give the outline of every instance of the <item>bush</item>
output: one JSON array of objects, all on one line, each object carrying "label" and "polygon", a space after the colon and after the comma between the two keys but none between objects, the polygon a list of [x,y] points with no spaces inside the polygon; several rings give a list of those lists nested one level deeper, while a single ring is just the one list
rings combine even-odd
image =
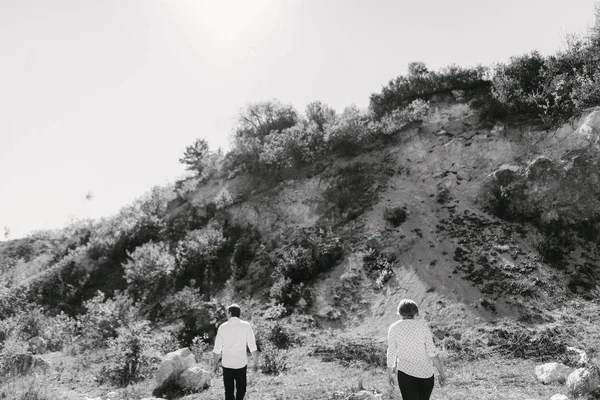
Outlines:
[{"label": "bush", "polygon": [[333,123],[325,126],[325,139],[331,151],[340,153],[346,155],[356,155],[368,144],[372,143],[377,134],[370,123],[373,119],[368,111],[360,109],[357,106],[354,105],[346,107],[338,119]]},{"label": "bush", "polygon": [[492,346],[496,351],[505,356],[509,356],[526,359],[532,359],[538,361],[546,361],[555,360],[566,353],[566,346],[559,337],[557,330],[548,329],[537,332],[525,329],[512,329],[508,330],[500,328],[496,328],[488,334],[488,346]]},{"label": "bush", "polygon": [[397,227],[407,220],[407,213],[404,207],[394,207],[392,208],[386,208],[384,211],[384,219],[391,223],[395,227]]},{"label": "bush", "polygon": [[387,274],[393,274],[393,269],[395,261],[395,256],[391,254],[383,254],[379,251],[373,248],[369,248],[362,253],[363,268],[368,276],[376,280],[382,273]]},{"label": "bush", "polygon": [[162,321],[167,322],[174,322],[179,321],[183,318],[195,312],[203,302],[202,300],[202,296],[199,289],[187,286],[181,290],[168,296],[163,300],[161,302],[161,310],[159,316]]},{"label": "bush", "polygon": [[100,384],[106,379],[112,383],[123,387],[151,376],[152,371],[151,367],[150,340],[150,329],[147,321],[139,321],[125,327],[121,327],[117,329],[117,337],[110,340],[108,344],[108,364],[103,366],[100,378]]},{"label": "bush", "polygon": [[410,63],[408,76],[400,76],[390,81],[388,85],[383,87],[381,93],[375,93],[370,95],[370,108],[373,112],[376,119],[380,119],[387,114],[391,114],[395,110],[404,108],[413,101],[417,99],[426,99],[433,94],[456,89],[465,90],[490,86],[487,77],[488,71],[486,67],[464,68],[455,65],[451,65],[437,72],[428,70],[423,63]]},{"label": "bush", "polygon": [[287,354],[270,344],[267,343],[262,346],[261,352],[261,357],[260,368],[262,373],[269,375],[274,375],[278,374],[287,370]]},{"label": "bush", "polygon": [[95,297],[85,302],[84,305],[86,312],[77,318],[77,324],[82,337],[81,346],[85,349],[98,347],[106,345],[107,340],[114,338],[118,335],[118,329],[130,323],[135,319],[138,312],[137,308],[133,301],[129,297],[117,292],[113,299],[106,299],[104,293],[99,291]]},{"label": "bush", "polygon": [[156,243],[150,242],[135,249],[132,253],[127,253],[130,259],[123,265],[124,275],[128,285],[127,291],[135,301],[139,301],[145,304],[154,303],[164,297],[168,281],[175,268],[175,257],[169,254],[167,246],[161,243]]},{"label": "bush", "polygon": [[305,236],[300,235],[297,241],[298,245],[286,248],[275,261],[275,266],[272,276],[274,280],[269,295],[277,302],[288,308],[288,312],[302,298],[310,304],[312,292],[307,286],[319,273],[330,270],[341,258],[343,254],[343,249],[337,238],[327,238],[309,234]]},{"label": "bush", "polygon": [[357,162],[348,166],[341,168],[323,193],[323,198],[327,205],[331,205],[331,213],[324,210],[323,214],[341,215],[343,221],[348,221],[356,218],[364,212],[373,202],[376,193],[371,189],[376,171],[369,165],[365,163]]},{"label": "bush", "polygon": [[195,284],[199,287],[206,298],[210,297],[215,279],[223,273],[220,270],[219,257],[221,252],[226,244],[222,229],[218,227],[209,226],[204,228],[188,232],[183,240],[178,243],[176,249],[177,271],[176,270],[177,280],[180,284],[188,284],[190,280],[194,280]]},{"label": "bush", "polygon": [[346,340],[337,343],[333,346],[317,346],[311,354],[322,357],[323,361],[339,361],[345,366],[356,363],[363,363],[369,366],[380,368],[385,368],[387,364],[387,355],[385,345],[367,340],[356,341],[352,340]]},{"label": "bush", "polygon": [[191,346],[195,337],[205,337],[206,334],[211,341],[216,336],[217,328],[222,322],[226,321],[226,310],[221,306],[215,303],[209,302],[202,302],[196,305],[196,308],[183,316],[183,325],[177,333],[177,337],[181,346]]},{"label": "bush", "polygon": [[495,69],[492,81],[493,86],[492,93],[494,97],[510,111],[522,114],[529,114],[538,115],[539,108],[534,94],[538,92],[542,86],[545,72],[546,64],[544,59],[536,50],[528,54],[511,58],[508,64],[499,64]]}]

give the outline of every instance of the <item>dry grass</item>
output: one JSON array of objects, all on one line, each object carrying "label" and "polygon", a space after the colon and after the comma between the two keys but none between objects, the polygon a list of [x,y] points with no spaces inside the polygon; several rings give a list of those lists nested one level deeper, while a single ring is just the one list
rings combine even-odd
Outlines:
[{"label": "dry grass", "polygon": [[[398,388],[391,390],[386,381],[386,371],[382,368],[370,368],[358,363],[344,366],[336,362],[323,362],[317,357],[309,357],[307,347],[287,350],[289,370],[275,377],[248,371],[249,385],[247,395],[247,400],[284,400],[343,399],[362,387],[382,393],[385,400],[401,399]],[[436,386],[432,399],[439,400],[497,400],[547,399],[557,393],[567,393],[563,385],[543,385],[537,382],[533,373],[536,363],[532,361],[494,357],[488,359],[468,362],[458,361],[445,361],[449,382],[443,387]],[[90,366],[86,369],[72,359],[67,358],[62,365],[62,371],[57,372],[56,364],[48,374],[18,378],[1,384],[0,393],[6,393],[4,398],[30,400],[73,400],[103,396],[112,391],[118,393],[117,400],[138,400],[145,397],[150,397],[154,382],[146,381],[122,389],[97,385],[94,380],[95,367]],[[213,376],[212,386],[204,392],[183,397],[182,400],[215,400],[223,397],[222,375]],[[23,397],[27,392],[38,393],[37,397]],[[52,356],[58,361],[59,353]]]}]

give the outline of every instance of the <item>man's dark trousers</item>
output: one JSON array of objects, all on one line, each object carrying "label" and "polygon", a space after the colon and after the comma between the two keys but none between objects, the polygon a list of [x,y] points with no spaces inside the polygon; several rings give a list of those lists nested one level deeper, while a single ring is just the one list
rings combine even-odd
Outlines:
[{"label": "man's dark trousers", "polygon": [[[246,392],[247,378],[246,380],[247,370],[247,366],[239,369],[234,369],[223,367],[223,376],[225,392],[225,400],[243,400]],[[236,394],[234,397],[234,384],[235,382]]]}]

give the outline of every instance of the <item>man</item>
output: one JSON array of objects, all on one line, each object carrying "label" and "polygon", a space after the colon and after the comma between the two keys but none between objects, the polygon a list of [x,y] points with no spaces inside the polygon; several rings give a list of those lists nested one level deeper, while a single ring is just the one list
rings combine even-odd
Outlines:
[{"label": "man", "polygon": [[[213,351],[214,355],[214,372],[218,373],[218,363],[222,352],[223,377],[225,392],[225,400],[243,400],[246,392],[247,353],[247,346],[252,353],[254,364],[254,371],[258,371],[258,353],[254,334],[251,325],[247,322],[240,319],[240,307],[236,304],[231,304],[227,310],[227,315],[228,321],[221,325],[218,330]],[[234,385],[235,383],[236,394],[234,398]]]}]

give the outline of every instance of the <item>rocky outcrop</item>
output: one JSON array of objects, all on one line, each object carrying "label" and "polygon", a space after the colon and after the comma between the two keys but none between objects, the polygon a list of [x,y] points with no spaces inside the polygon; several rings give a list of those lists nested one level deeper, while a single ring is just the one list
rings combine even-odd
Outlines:
[{"label": "rocky outcrop", "polygon": [[559,161],[540,156],[524,167],[504,166],[488,176],[481,186],[479,200],[489,211],[500,217],[511,220],[533,220],[543,225],[559,224],[566,226],[576,227],[600,222],[600,153],[589,149],[569,153]]},{"label": "rocky outcrop", "polygon": [[537,380],[545,384],[558,383],[565,383],[569,375],[572,371],[572,369],[560,363],[554,362],[540,365],[535,368],[535,373]]}]

